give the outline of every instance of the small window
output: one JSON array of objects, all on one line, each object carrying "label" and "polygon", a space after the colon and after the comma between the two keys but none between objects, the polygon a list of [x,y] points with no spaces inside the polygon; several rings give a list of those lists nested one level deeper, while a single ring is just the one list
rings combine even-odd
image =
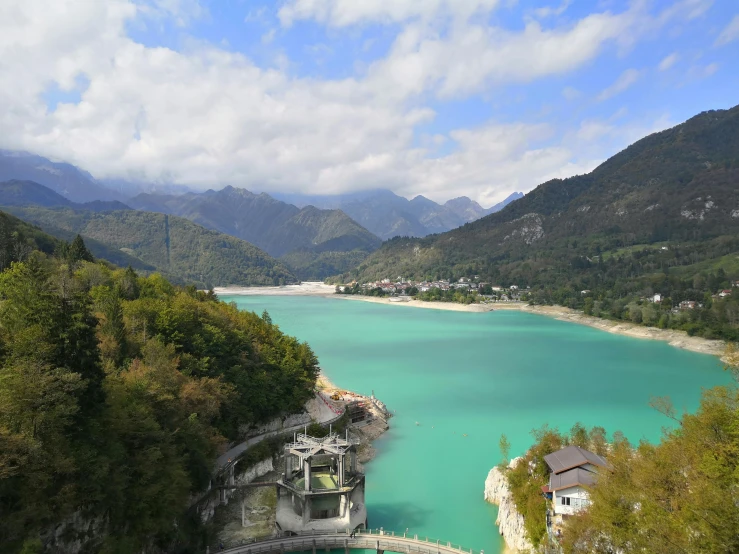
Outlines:
[{"label": "small window", "polygon": [[565,505],[567,506],[571,505],[571,499],[568,497],[560,497],[561,503],[561,505]]}]

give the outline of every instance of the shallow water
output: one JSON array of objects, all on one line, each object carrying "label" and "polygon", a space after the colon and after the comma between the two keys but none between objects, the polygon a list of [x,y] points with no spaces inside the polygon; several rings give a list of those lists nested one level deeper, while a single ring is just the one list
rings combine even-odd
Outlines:
[{"label": "shallow water", "polygon": [[391,420],[391,430],[375,443],[379,456],[367,466],[367,500],[370,527],[428,536],[494,554],[500,552],[503,544],[494,525],[496,509],[483,501],[484,482],[489,469],[500,461],[498,442],[502,432],[510,439],[512,456],[522,454],[531,443],[530,431],[544,424],[568,430],[575,422],[605,427],[609,433],[621,429],[631,441],[656,440],[669,421],[648,406],[650,397],[669,395],[677,409],[695,410],[703,388],[731,382],[717,358],[676,349],[662,342],[628,338],[538,315],[515,312],[468,313],[418,309],[312,297],[223,296],[223,300],[236,302],[239,307],[261,313],[265,308],[282,330],[308,342],[318,356],[325,374],[339,386],[367,394],[373,391],[397,416]]}]

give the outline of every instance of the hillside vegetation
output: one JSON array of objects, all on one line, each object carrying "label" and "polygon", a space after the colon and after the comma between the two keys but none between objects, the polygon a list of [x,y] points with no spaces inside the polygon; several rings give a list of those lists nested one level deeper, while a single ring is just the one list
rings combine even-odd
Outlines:
[{"label": "hillside vegetation", "polygon": [[309,206],[300,209],[295,206],[277,200],[266,194],[255,194],[243,189],[227,187],[219,191],[173,195],[142,194],[128,201],[132,206],[138,209],[181,216],[203,226],[247,241],[263,249],[271,255],[282,259],[300,279],[321,279],[346,269],[359,262],[380,246],[381,240],[339,210],[324,210]]},{"label": "hillside vegetation", "polygon": [[[669,311],[682,300],[692,300],[704,305],[689,316],[697,331],[736,339],[739,320],[735,308],[710,311],[719,287],[729,287],[731,279],[739,279],[736,260],[739,253],[739,107],[730,110],[705,112],[676,127],[646,137],[602,164],[590,174],[544,183],[503,210],[452,231],[423,239],[397,238],[389,241],[355,269],[340,276],[336,280],[365,282],[400,276],[420,280],[479,275],[481,280],[505,286],[531,287],[534,301],[583,308],[589,297],[594,314],[641,321],[642,299],[658,293],[673,303],[657,305],[655,325],[665,314],[669,318],[661,324],[671,326]],[[639,309],[626,309],[632,301]]]},{"label": "hillside vegetation", "polygon": [[[618,431],[607,441],[605,429],[596,426],[589,431],[577,423],[568,434],[546,427],[531,432],[536,442],[513,469],[506,469],[506,476],[517,511],[524,516],[526,537],[543,552],[563,551],[567,554],[611,554],[617,552],[641,552],[653,554],[693,553],[720,554],[739,551],[739,390],[734,387],[717,387],[704,391],[698,412],[678,417],[666,399],[654,399],[652,404],[673,420],[674,428],[665,430],[660,442],[654,445],[644,441],[634,446]],[[549,482],[549,470],[543,457],[568,445],[575,445],[591,450],[606,458],[610,468],[599,470],[596,485],[587,488],[591,504],[566,521],[560,548],[547,547],[546,513],[548,502],[541,493],[541,487]],[[508,443],[503,437],[500,445]]]},{"label": "hillside vegetation", "polygon": [[279,285],[297,281],[292,273],[279,262],[245,241],[204,228],[183,218],[162,214],[129,210],[102,212],[65,208],[49,208],[9,206],[7,210],[53,234],[59,230],[88,237],[131,255],[180,283],[193,283],[202,288],[231,285]]},{"label": "hillside vegetation", "polygon": [[263,422],[284,413],[299,411],[312,393],[318,370],[317,359],[307,345],[281,333],[266,314],[261,317],[218,301],[214,295],[172,285],[158,274],[140,278],[132,269],[117,269],[95,262],[80,239],[59,249],[59,258],[47,255],[55,240],[37,233],[21,243],[41,250],[19,249],[17,240],[8,243],[5,222],[15,222],[0,213],[0,259],[4,260],[0,281],[0,551],[10,553],[61,552],[62,545],[79,541],[84,551],[127,554],[144,551],[180,552],[184,545],[196,552],[204,549],[196,516],[185,515],[190,497],[207,486],[216,456],[227,440],[237,439],[239,426]]}]

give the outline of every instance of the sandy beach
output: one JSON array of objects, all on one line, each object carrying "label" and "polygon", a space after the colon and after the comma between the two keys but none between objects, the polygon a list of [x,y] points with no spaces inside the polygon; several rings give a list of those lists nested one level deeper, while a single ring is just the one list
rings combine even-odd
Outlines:
[{"label": "sandy beach", "polygon": [[623,321],[613,321],[585,315],[581,312],[561,306],[534,306],[524,303],[507,303],[473,304],[466,305],[444,302],[428,302],[417,300],[393,301],[388,298],[335,294],[335,287],[321,282],[306,282],[299,285],[289,285],[281,287],[230,287],[214,289],[217,294],[291,296],[316,296],[344,300],[365,302],[395,306],[477,313],[506,310],[515,310],[552,317],[559,320],[586,325],[608,332],[635,338],[664,341],[675,347],[695,352],[718,356],[722,356],[727,344],[720,340],[713,340],[688,336],[686,332],[675,330],[666,330],[650,327],[646,327]]},{"label": "sandy beach", "polygon": [[304,282],[298,285],[290,285],[270,287],[217,287],[212,290],[218,295],[255,295],[278,296],[327,296],[335,294],[335,287],[331,285],[327,285],[322,282]]}]

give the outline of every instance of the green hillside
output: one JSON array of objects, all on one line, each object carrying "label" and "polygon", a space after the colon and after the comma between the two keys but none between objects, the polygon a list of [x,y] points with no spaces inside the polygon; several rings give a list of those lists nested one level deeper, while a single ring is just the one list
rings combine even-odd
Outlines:
[{"label": "green hillside", "polygon": [[249,243],[239,239],[206,229],[183,218],[161,214],[129,210],[105,212],[96,212],[66,208],[8,207],[7,210],[53,234],[59,230],[69,233],[76,233],[122,251],[181,283],[192,283],[202,287],[233,285],[277,285],[296,281],[294,275],[280,263]]},{"label": "green hillside", "polygon": [[[739,255],[739,106],[730,110],[705,112],[676,127],[646,137],[603,163],[590,174],[544,183],[503,210],[452,231],[422,239],[398,238],[389,241],[353,270],[337,277],[341,282],[356,279],[361,282],[400,275],[414,279],[456,278],[474,275],[494,284],[531,287],[534,300],[583,307],[587,290],[608,316],[623,317],[624,305],[611,306],[614,301],[639,299],[658,292],[676,302],[683,300],[705,301],[710,307],[712,295],[738,277],[715,265],[718,260]],[[705,323],[714,329],[735,329],[737,321]],[[724,312],[709,317],[729,318]]]},{"label": "green hillside", "polygon": [[[208,490],[216,459],[228,443],[242,439],[238,431],[300,410],[313,394],[319,363],[308,345],[283,334],[265,313],[262,317],[219,301],[213,294],[173,286],[160,275],[140,276],[130,269],[119,269],[91,261],[79,239],[61,259],[48,254],[55,240],[0,212],[0,260],[18,262],[0,269],[0,542],[2,554],[59,553],[205,552],[208,529],[191,507],[192,498]],[[19,242],[9,239],[27,231],[25,250],[19,257]]]},{"label": "green hillside", "polygon": [[198,224],[247,241],[261,248],[273,256],[278,257],[301,279],[321,279],[350,267],[363,259],[380,246],[381,240],[339,210],[318,209],[310,205],[300,209],[290,204],[277,200],[266,194],[255,194],[243,189],[226,186],[223,190],[179,195],[142,194],[130,200],[129,204],[134,208],[184,217]]}]

